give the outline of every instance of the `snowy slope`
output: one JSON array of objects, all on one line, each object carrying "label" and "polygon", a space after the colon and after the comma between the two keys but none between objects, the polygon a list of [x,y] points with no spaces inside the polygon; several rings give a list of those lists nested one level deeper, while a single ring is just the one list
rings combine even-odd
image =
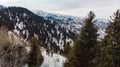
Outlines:
[{"label": "snowy slope", "polygon": [[[45,50],[42,51],[42,55],[44,56],[44,60],[42,66],[40,67],[63,67],[63,63],[65,62],[66,58],[58,54],[56,54],[60,49],[64,49],[64,46],[66,42],[70,42],[71,44],[71,46],[74,42],[75,35],[79,33],[84,24],[83,19],[83,18],[76,17],[72,16],[68,16],[59,14],[49,13],[41,11],[35,12],[34,13],[25,8],[15,7],[9,7],[2,10],[0,10],[0,25],[4,25],[5,24],[7,25],[9,29],[23,37],[25,40],[25,41],[29,39],[30,37],[34,36],[39,40],[40,40],[43,45],[40,45],[46,48],[54,48],[54,51],[56,51],[56,53],[52,53],[54,54],[52,56],[48,54],[47,54]],[[98,19],[98,20],[95,24],[97,25],[99,29],[98,33],[100,34],[99,38],[103,38],[105,34],[104,31],[108,24],[106,20],[102,19]],[[2,8],[1,5],[0,8]]]},{"label": "snowy slope", "polygon": [[5,25],[11,30],[23,37],[25,40],[29,40],[29,38],[34,36],[41,42],[43,47],[48,48],[54,48],[54,49],[56,52],[59,51],[59,50],[64,48],[64,44],[67,42],[71,42],[71,44],[72,44],[75,37],[75,35],[77,31],[75,28],[77,26],[72,26],[68,24],[63,22],[64,21],[59,21],[61,23],[58,23],[58,21],[50,20],[51,19],[45,19],[44,17],[40,16],[37,15],[25,8],[19,7],[8,7],[2,10],[0,8],[0,25]]},{"label": "snowy slope", "polygon": [[[33,12],[39,16],[41,16],[45,18],[46,19],[48,19],[52,21],[53,23],[53,21],[57,21],[61,26],[67,28],[67,30],[71,30],[72,32],[79,33],[80,32],[80,28],[84,25],[84,20],[83,22],[84,18],[80,17],[71,16],[67,15],[58,14],[54,13],[50,13],[38,10],[34,11]],[[103,38],[105,34],[105,28],[107,27],[108,23],[108,19],[98,18],[97,17],[97,22],[95,23],[98,27],[99,30],[98,31],[99,35],[100,33],[99,38]],[[62,22],[64,23],[61,23]]]},{"label": "snowy slope", "polygon": [[[64,67],[64,64],[66,60],[66,58],[60,55],[55,53],[51,54],[52,53],[49,54],[47,53],[45,48],[42,47],[41,51],[44,58],[43,62],[40,67]],[[31,50],[29,47],[26,47],[28,52]],[[28,64],[26,64],[22,67],[28,67]]]},{"label": "snowy slope", "polygon": [[[62,49],[64,49],[65,44],[68,42],[70,42],[72,46],[73,42],[74,44],[74,40],[76,36],[76,34],[78,34],[79,33],[84,24],[83,18],[79,17],[70,16],[58,14],[44,12],[42,11],[35,12],[34,10],[34,13],[29,10],[25,8],[19,7],[8,7],[2,10],[0,8],[0,25],[7,25],[10,30],[14,30],[13,31],[21,36],[26,40],[27,40],[31,37],[35,36],[42,44],[43,47],[48,48],[55,48],[53,49],[57,52]],[[107,26],[106,20],[105,22],[100,19],[98,19],[98,21],[96,23],[97,27],[98,26],[100,35],[99,38],[103,38],[105,34],[104,31]]]},{"label": "snowy slope", "polygon": [[42,67],[63,67],[64,61],[65,63],[66,58],[58,54],[53,53],[53,55],[49,54],[46,54],[48,53],[44,50],[43,49],[42,54],[44,58],[44,60],[41,66]]},{"label": "snowy slope", "polygon": [[78,23],[76,24],[80,23],[78,24],[83,24],[82,19],[84,18],[80,17],[77,17],[68,15],[64,15],[55,13],[50,13],[38,10],[34,10],[33,12],[39,16],[41,16],[45,18],[46,19],[48,19],[52,21],[56,21],[60,23]]}]

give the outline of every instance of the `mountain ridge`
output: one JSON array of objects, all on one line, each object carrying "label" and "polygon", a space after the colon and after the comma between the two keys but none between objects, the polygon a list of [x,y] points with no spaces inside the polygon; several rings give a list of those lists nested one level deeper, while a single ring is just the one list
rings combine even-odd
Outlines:
[{"label": "mountain ridge", "polygon": [[[80,29],[84,24],[83,19],[81,18],[79,19],[75,17],[71,16],[65,16],[65,15],[63,16],[59,14],[60,15],[49,14],[49,15],[45,17],[46,16],[41,16],[38,14],[34,13],[31,11],[25,8],[21,7],[6,7],[8,8],[0,9],[0,27],[1,25],[5,25],[10,28],[9,29],[14,31],[16,33],[23,37],[26,41],[31,37],[35,36],[42,44],[41,46],[42,46],[48,49],[52,49],[56,51],[56,52],[60,50],[64,49],[65,44],[68,42],[70,42],[72,46],[73,45],[75,37],[76,37],[76,33],[77,35],[80,31]],[[96,22],[96,24],[99,28],[99,32],[97,32],[101,34],[100,38],[101,37],[105,37],[103,36],[104,34],[104,30],[107,26],[107,23],[103,22]]]},{"label": "mountain ridge", "polygon": [[[54,48],[56,51],[60,49],[63,49],[66,38],[66,36],[70,38],[70,39],[75,37],[75,35],[73,31],[72,33],[69,29],[68,32],[65,31],[67,30],[63,28],[65,27],[60,26],[59,24],[55,22],[51,23],[51,21],[46,19],[46,20],[42,17],[35,14],[28,10],[28,9],[20,7],[10,7],[0,10],[0,25],[5,25],[11,30],[12,30],[18,34],[22,36],[23,36],[24,39],[27,40],[31,37],[36,35],[36,37],[40,40],[43,45],[41,45],[47,48]],[[64,35],[62,34],[66,34],[67,35]],[[70,34],[68,34],[65,33],[69,33]]]}]

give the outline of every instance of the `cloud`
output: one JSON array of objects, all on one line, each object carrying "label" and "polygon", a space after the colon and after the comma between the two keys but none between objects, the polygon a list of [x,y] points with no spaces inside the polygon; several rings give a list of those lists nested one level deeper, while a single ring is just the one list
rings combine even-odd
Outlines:
[{"label": "cloud", "polygon": [[97,8],[107,6],[111,6],[115,4],[118,4],[120,1],[118,0],[45,0],[45,2],[50,6],[47,6],[54,10],[67,10],[79,8],[83,8],[84,6],[84,8],[89,7],[96,7],[97,5]]}]

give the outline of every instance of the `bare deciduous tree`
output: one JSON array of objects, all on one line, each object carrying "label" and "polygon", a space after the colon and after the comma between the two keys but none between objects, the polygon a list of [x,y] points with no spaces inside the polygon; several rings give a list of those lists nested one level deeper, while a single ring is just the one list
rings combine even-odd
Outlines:
[{"label": "bare deciduous tree", "polygon": [[8,29],[5,27],[0,27],[0,67],[22,67],[25,63],[27,56],[26,58],[27,54],[27,51],[24,45],[26,44],[22,42],[24,41],[16,42],[16,36],[20,41],[21,39],[14,34],[13,35],[15,36],[12,36],[8,35]]}]

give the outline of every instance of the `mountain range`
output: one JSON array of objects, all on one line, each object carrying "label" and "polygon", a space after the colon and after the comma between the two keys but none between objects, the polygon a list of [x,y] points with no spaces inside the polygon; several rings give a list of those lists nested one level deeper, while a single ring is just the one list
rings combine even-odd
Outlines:
[{"label": "mountain range", "polygon": [[[56,52],[62,49],[64,49],[65,44],[68,42],[71,44],[69,45],[73,45],[74,41],[74,40],[80,31],[82,26],[84,25],[84,18],[80,17],[76,17],[72,16],[58,14],[45,12],[43,11],[38,10],[34,11],[31,11],[26,8],[20,7],[6,7],[0,6],[0,26],[3,25],[7,26],[9,29],[10,30],[18,34],[23,37],[25,41],[28,41],[31,37],[35,36],[41,43],[43,47],[52,49],[56,51]],[[97,32],[100,34],[99,38],[103,38],[105,34],[104,32],[106,27],[107,27],[108,23],[109,22],[105,19],[97,19],[97,22],[95,23],[98,27],[99,31]]]}]

